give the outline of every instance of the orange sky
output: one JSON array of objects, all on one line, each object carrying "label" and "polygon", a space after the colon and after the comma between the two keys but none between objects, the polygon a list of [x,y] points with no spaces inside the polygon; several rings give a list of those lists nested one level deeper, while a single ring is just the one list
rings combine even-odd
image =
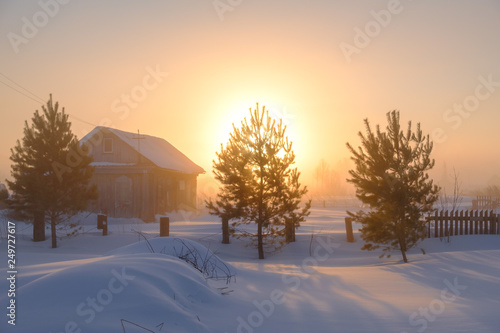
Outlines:
[{"label": "orange sky", "polygon": [[[24,123],[50,94],[72,115],[73,130],[80,138],[95,126],[104,123],[126,131],[137,131],[165,138],[210,173],[212,160],[221,142],[227,139],[232,122],[239,122],[257,102],[268,107],[272,114],[285,118],[297,157],[297,165],[303,172],[305,181],[311,184],[315,167],[323,157],[332,165],[347,157],[346,141],[357,144],[356,132],[363,129],[362,120],[367,117],[374,123],[385,123],[385,113],[393,109],[401,109],[402,119],[421,123],[425,133],[435,133],[436,178],[442,176],[445,164],[450,171],[454,166],[469,186],[483,186],[495,175],[500,175],[496,143],[500,142],[500,3],[496,1],[284,1],[245,0],[195,1],[72,1],[66,4],[51,0],[27,3],[0,0],[0,82],[0,112],[2,128],[0,135],[0,181],[10,176],[10,149],[21,136]],[[214,3],[237,4],[222,12],[214,7]]]}]

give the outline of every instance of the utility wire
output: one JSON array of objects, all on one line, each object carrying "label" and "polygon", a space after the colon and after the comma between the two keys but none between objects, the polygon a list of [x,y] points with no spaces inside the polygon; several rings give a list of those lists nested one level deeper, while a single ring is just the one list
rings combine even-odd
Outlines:
[{"label": "utility wire", "polygon": [[[13,83],[17,86],[30,94],[35,97],[36,97],[40,102],[41,100],[43,104],[43,99],[26,88],[25,88],[16,82],[5,75],[6,74],[0,73],[1,77],[2,76]],[[14,87],[9,86],[12,88]]]},{"label": "utility wire", "polygon": [[[36,102],[43,104],[45,103],[42,98],[22,86],[6,76],[2,73],[0,73],[1,77],[2,76],[13,83],[20,88],[32,95],[33,96],[30,96],[24,92],[1,80],[0,81],[3,84],[22,95]],[[65,114],[67,114],[76,120],[80,121],[81,122],[92,126],[97,127],[97,125],[87,121],[68,113]]]},{"label": "utility wire", "polygon": [[7,83],[4,82],[0,80],[0,84],[1,83],[5,85],[15,91],[32,100],[36,102],[42,103],[44,103],[37,99],[36,99],[17,89]]}]

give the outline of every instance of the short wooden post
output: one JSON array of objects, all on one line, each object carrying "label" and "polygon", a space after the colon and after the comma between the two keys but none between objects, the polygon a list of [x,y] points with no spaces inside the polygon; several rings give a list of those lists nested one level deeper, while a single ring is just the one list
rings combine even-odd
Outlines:
[{"label": "short wooden post", "polygon": [[97,229],[99,230],[103,230],[103,236],[107,235],[107,215],[102,214],[98,214],[97,217]]},{"label": "short wooden post", "polygon": [[169,217],[160,217],[160,237],[169,237]]},{"label": "short wooden post", "polygon": [[106,215],[102,215],[104,216],[102,223],[102,228],[103,232],[102,234],[103,236],[107,236],[108,232],[107,216]]},{"label": "short wooden post", "polygon": [[354,242],[354,238],[352,224],[352,219],[351,217],[347,217],[345,218],[345,222],[346,234],[347,242]]},{"label": "short wooden post", "polygon": [[106,218],[107,220],[107,216],[103,214],[98,214],[97,217],[97,228],[98,230],[102,230],[103,228],[103,222]]}]

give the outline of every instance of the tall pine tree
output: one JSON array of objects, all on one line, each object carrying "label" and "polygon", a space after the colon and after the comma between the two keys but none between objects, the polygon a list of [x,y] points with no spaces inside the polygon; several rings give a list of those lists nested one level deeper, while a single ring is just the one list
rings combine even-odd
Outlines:
[{"label": "tall pine tree", "polygon": [[[250,120],[243,119],[240,129],[233,125],[233,131],[226,146],[221,144],[221,151],[217,153],[217,158],[213,164],[215,178],[222,184],[215,202],[211,200],[207,201],[207,206],[211,214],[220,216],[223,223],[223,243],[228,243],[230,231],[238,237],[249,236],[257,245],[259,259],[264,259],[264,251],[265,247],[276,248],[284,244],[295,240],[295,231],[309,214],[310,202],[306,203],[304,207],[299,207],[303,195],[307,193],[307,188],[298,183],[300,174],[296,168],[291,168],[295,160],[295,155],[292,150],[292,144],[285,135],[286,126],[270,117],[264,106],[260,112],[258,103],[256,109],[250,112]],[[255,223],[257,227],[256,233],[241,230],[237,230],[238,226],[251,224]]]},{"label": "tall pine tree", "polygon": [[88,186],[93,173],[92,159],[87,153],[86,147],[81,145],[71,130],[71,124],[63,108],[60,113],[58,103],[54,105],[51,96],[46,106],[42,106],[42,114],[38,110],[34,113],[31,126],[25,121],[24,135],[22,142],[18,140],[16,145],[11,151],[11,159],[13,163],[11,169],[12,181],[7,180],[9,186],[13,193],[10,203],[13,208],[34,217],[33,232],[34,241],[45,240],[44,222],[47,217],[50,221],[51,228],[52,248],[57,247],[57,240],[56,227],[64,216],[86,209],[89,200],[97,199],[96,186]]},{"label": "tall pine tree", "polygon": [[362,146],[355,150],[348,142],[347,146],[352,154],[352,159],[355,164],[355,169],[349,171],[351,178],[347,180],[355,185],[357,198],[369,206],[370,210],[366,212],[362,210],[355,213],[349,213],[356,221],[362,224],[361,232],[362,238],[366,242],[362,249],[367,250],[374,250],[384,245],[383,255],[394,249],[400,249],[404,262],[408,262],[406,252],[425,237],[425,226],[426,222],[422,215],[431,211],[438,197],[439,189],[429,177],[427,172],[434,166],[434,160],[430,158],[433,146],[428,135],[424,136],[418,123],[414,133],[410,121],[405,133],[400,127],[400,115],[398,111],[387,112],[388,125],[385,132],[381,131],[379,125],[373,132],[367,119],[365,119],[366,134],[359,132]]}]

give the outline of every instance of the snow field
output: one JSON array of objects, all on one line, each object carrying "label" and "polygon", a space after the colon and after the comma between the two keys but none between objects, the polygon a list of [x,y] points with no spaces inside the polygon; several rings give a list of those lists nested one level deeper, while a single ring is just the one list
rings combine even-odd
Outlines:
[{"label": "snow field", "polygon": [[[344,226],[345,208],[315,208],[307,221],[297,232],[297,241],[274,254],[268,254],[265,260],[258,260],[256,249],[244,246],[243,241],[232,239],[229,245],[220,244],[220,223],[210,216],[200,216],[189,221],[171,219],[171,238],[155,238],[159,231],[158,223],[145,224],[116,221],[109,223],[109,236],[103,237],[89,221],[84,234],[61,241],[59,249],[50,249],[50,240],[36,244],[29,240],[30,228],[25,228],[25,235],[19,235],[18,324],[15,328],[7,325],[5,318],[0,324],[0,332],[188,332],[413,332],[498,332],[500,301],[500,235],[455,236],[447,240],[427,239],[420,244],[427,254],[415,249],[409,253],[410,264],[403,264],[397,252],[391,258],[378,259],[379,252],[361,251],[360,233],[355,233],[356,243],[346,243]],[[170,256],[179,253],[180,238],[204,255],[199,256],[223,262],[237,276],[228,284],[223,280],[206,279],[203,274],[184,261]],[[0,291],[6,290],[8,281],[0,281]],[[6,296],[4,291],[0,295],[0,304],[4,307]],[[140,231],[148,238],[148,243],[132,229]],[[0,267],[5,267],[7,260],[1,260]],[[2,254],[6,247],[2,239]]]}]

